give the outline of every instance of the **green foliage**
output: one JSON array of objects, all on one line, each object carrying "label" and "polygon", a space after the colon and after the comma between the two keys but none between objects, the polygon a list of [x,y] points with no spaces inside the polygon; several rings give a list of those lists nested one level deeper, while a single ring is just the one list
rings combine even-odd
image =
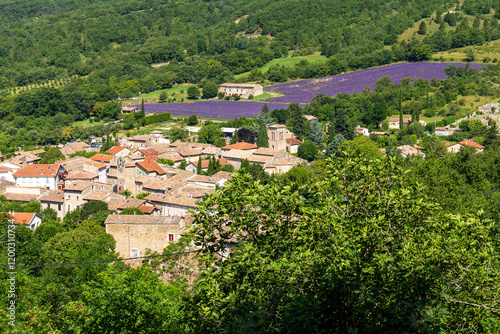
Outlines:
[{"label": "green foliage", "polygon": [[144,215],[144,213],[139,209],[134,207],[130,207],[122,210],[119,214],[122,215]]},{"label": "green foliage", "polygon": [[199,142],[204,143],[214,144],[217,139],[221,137],[223,137],[223,133],[219,125],[215,123],[205,123],[201,128],[198,134],[199,138]]},{"label": "green foliage", "polygon": [[187,129],[177,128],[172,128],[174,129],[170,130],[170,139],[172,143],[178,141],[178,140],[182,141],[185,141],[189,136],[189,132]]},{"label": "green foliage", "polygon": [[259,131],[258,135],[257,146],[260,147],[269,147],[269,140],[267,132],[267,129],[264,123],[260,123]]},{"label": "green foliage", "polygon": [[336,156],[342,143],[346,141],[346,140],[342,134],[338,134],[333,138],[327,146],[326,148],[325,155],[328,157]]},{"label": "green foliage", "polygon": [[41,160],[40,161],[41,164],[51,164],[56,162],[57,161],[63,160],[66,158],[65,157],[57,147],[50,147],[43,155]]},{"label": "green foliage", "polygon": [[[219,87],[217,84],[211,81],[209,81],[205,83],[202,90],[203,90],[203,96],[206,98],[213,98],[217,96]],[[188,89],[188,93],[189,95],[189,91]]]},{"label": "green foliage", "polygon": [[192,126],[198,124],[198,120],[196,115],[192,115],[190,116],[189,116],[187,121],[188,123],[188,125]]},{"label": "green foliage", "polygon": [[157,163],[164,164],[170,166],[174,166],[175,162],[173,160],[169,159],[161,159],[161,158],[156,160]]},{"label": "green foliage", "polygon": [[418,34],[423,35],[425,35],[427,32],[427,26],[425,22],[426,21],[422,21],[419,26],[418,33]]},{"label": "green foliage", "polygon": [[312,141],[308,140],[307,139],[304,143],[300,144],[298,148],[298,152],[297,152],[299,157],[308,161],[310,161],[314,160],[318,152],[318,148],[317,147]]},{"label": "green foliage", "polygon": [[201,93],[199,89],[195,86],[191,86],[187,89],[187,93],[188,99],[195,99],[199,98]]},{"label": "green foliage", "polygon": [[[499,325],[493,322],[495,311],[485,307],[492,299],[498,286],[495,269],[488,264],[497,257],[490,243],[489,228],[474,214],[459,215],[446,212],[430,198],[425,196],[426,190],[421,184],[412,181],[407,171],[388,158],[372,161],[356,158],[328,161],[328,179],[321,184],[309,184],[310,191],[304,196],[275,182],[264,186],[247,176],[238,176],[222,190],[217,190],[204,201],[195,217],[194,240],[208,254],[223,251],[228,244],[233,244],[228,259],[207,266],[194,289],[188,314],[195,331],[236,332],[275,330],[290,328],[302,332],[327,332],[334,328],[342,332],[400,332],[455,331],[465,325],[469,330],[495,331]],[[225,232],[215,239],[210,236],[223,228]],[[232,240],[245,240],[244,244],[234,245]],[[464,258],[470,266],[463,268]],[[455,282],[460,288],[449,288]],[[471,252],[475,247],[482,251]],[[211,209],[216,206],[217,214]],[[469,289],[464,286],[480,287]]]},{"label": "green foliage", "polygon": [[313,120],[310,125],[309,134],[309,138],[313,143],[317,145],[321,144],[324,140],[324,132],[320,122],[316,121],[318,120]]},{"label": "green foliage", "polygon": [[359,136],[352,140],[346,141],[341,144],[339,148],[343,155],[348,157],[361,158],[369,160],[374,160],[382,157],[383,153],[379,149],[375,143],[368,138],[364,136]]},{"label": "green foliage", "polygon": [[307,136],[309,129],[309,124],[307,120],[303,115],[303,111],[297,103],[291,103],[288,108],[291,116],[287,123],[291,128],[292,131],[299,140],[301,140]]}]

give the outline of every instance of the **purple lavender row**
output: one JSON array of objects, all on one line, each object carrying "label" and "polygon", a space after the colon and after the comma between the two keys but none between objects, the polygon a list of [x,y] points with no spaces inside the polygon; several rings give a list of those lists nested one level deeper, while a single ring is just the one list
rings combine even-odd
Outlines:
[{"label": "purple lavender row", "polygon": [[[173,115],[179,115],[184,116],[197,115],[198,117],[232,119],[243,116],[247,118],[252,118],[257,116],[261,111],[265,103],[257,102],[225,101],[201,101],[203,102],[183,103],[153,104],[145,104],[145,112],[160,113],[169,113]],[[270,110],[287,108],[290,103],[267,103]],[[141,105],[134,105],[133,107],[141,108]]]},{"label": "purple lavender row", "polygon": [[[385,76],[389,76],[394,84],[399,84],[402,78],[410,77],[413,81],[420,78],[425,79],[429,81],[433,78],[440,79],[444,79],[448,76],[444,73],[444,68],[454,65],[458,67],[467,65],[463,63],[399,63],[390,65],[351,72],[333,76],[298,81],[264,87],[264,91],[276,91],[286,96],[267,99],[265,101],[293,103],[308,103],[319,94],[323,94],[333,96],[339,93],[345,93],[349,94],[362,92],[367,87],[373,90],[375,87],[376,81]],[[483,64],[470,64],[470,67],[480,69]]]}]

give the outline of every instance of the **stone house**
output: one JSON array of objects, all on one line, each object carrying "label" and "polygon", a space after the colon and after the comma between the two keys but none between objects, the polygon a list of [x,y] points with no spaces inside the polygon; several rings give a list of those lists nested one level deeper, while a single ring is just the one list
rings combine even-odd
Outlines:
[{"label": "stone house", "polygon": [[220,86],[218,92],[224,94],[224,96],[231,96],[235,95],[239,96],[243,98],[247,98],[251,95],[255,97],[256,96],[263,94],[263,86],[256,84],[232,83],[225,83]]},{"label": "stone house", "polygon": [[128,155],[131,154],[131,150],[129,148],[122,146],[113,146],[108,150],[104,153],[112,154],[111,155],[119,157],[123,157]]},{"label": "stone house", "polygon": [[286,141],[286,145],[290,154],[296,154],[298,151],[298,147],[303,143],[299,140],[295,138],[287,138]]},{"label": "stone house", "polygon": [[229,151],[222,154],[224,159],[225,158],[228,162],[229,164],[233,165],[236,170],[240,168],[241,164],[244,160],[249,158],[252,154],[252,150],[241,150],[233,149]]},{"label": "stone house", "polygon": [[87,181],[76,181],[66,186],[63,190],[64,194],[64,214],[76,209],[76,207],[82,206],[85,202],[84,197],[93,192],[93,182]]},{"label": "stone house", "polygon": [[147,250],[161,253],[170,243],[178,241],[186,226],[184,217],[170,217],[139,215],[109,215],[104,223],[106,227],[106,232],[112,235],[116,242],[116,246],[115,250],[124,258],[134,258],[146,255]]},{"label": "stone house", "polygon": [[[186,166],[185,170],[192,173],[197,173],[198,166],[198,162],[191,162]],[[208,169],[210,161],[209,159],[203,159],[205,160],[201,160],[201,168],[204,172],[208,171]],[[217,161],[221,167],[229,164],[229,162],[224,158],[220,159],[217,159]]]},{"label": "stone house", "polygon": [[367,137],[369,137],[369,132],[368,128],[359,127],[359,126],[354,129],[355,132]]},{"label": "stone house", "polygon": [[58,218],[63,219],[65,214],[64,207],[64,190],[53,190],[55,191],[50,191],[42,195],[38,200],[41,204],[42,209],[50,208],[56,211]]},{"label": "stone house", "polygon": [[457,153],[459,152],[461,147],[466,146],[473,147],[476,149],[476,153],[480,153],[484,150],[484,146],[481,145],[470,140],[466,139],[466,140],[450,145],[447,146],[447,151],[453,153]]},{"label": "stone house", "polygon": [[101,183],[105,183],[107,182],[107,178],[106,173],[107,173],[107,169],[106,165],[103,164],[95,161],[88,161],[84,163],[83,168],[84,171],[87,171],[98,175],[98,180],[97,182]]},{"label": "stone house", "polygon": [[139,162],[136,163],[136,176],[153,176],[166,178],[166,174],[168,174],[153,160],[155,159],[146,159],[146,160]]},{"label": "stone house", "polygon": [[76,181],[85,181],[98,182],[99,178],[98,174],[86,171],[70,171],[65,175],[64,180],[65,185],[71,184],[72,183]]},{"label": "stone house", "polygon": [[149,194],[145,199],[152,204],[157,207],[161,207],[161,215],[166,216],[182,216],[188,213],[188,210],[196,210],[196,201],[200,200],[204,196],[206,192],[201,193],[198,191],[194,194],[199,196],[194,198],[192,193],[188,191],[179,191],[163,194]]},{"label": "stone house", "polygon": [[103,164],[108,165],[112,162],[114,157],[112,155],[102,154],[97,154],[89,158],[93,161],[95,161]]}]

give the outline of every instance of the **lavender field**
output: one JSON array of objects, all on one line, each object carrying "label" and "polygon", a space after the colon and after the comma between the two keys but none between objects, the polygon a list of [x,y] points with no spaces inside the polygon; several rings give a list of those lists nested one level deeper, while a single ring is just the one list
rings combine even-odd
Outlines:
[{"label": "lavender field", "polygon": [[[256,102],[234,101],[201,101],[203,102],[183,103],[153,104],[145,104],[145,112],[160,113],[169,113],[173,115],[180,115],[185,116],[196,115],[199,117],[211,118],[232,119],[243,116],[249,118],[256,117],[261,111],[265,103]],[[279,103],[268,103],[269,110],[287,108],[289,104]],[[134,107],[140,108],[140,105],[134,105]]]},{"label": "lavender field", "polygon": [[[451,65],[460,66],[467,65],[463,63],[400,63],[396,64],[356,71],[338,75],[320,78],[304,80],[265,87],[264,91],[275,91],[285,95],[265,100],[272,102],[293,103],[297,102],[302,103],[308,103],[319,94],[323,94],[333,96],[339,93],[345,93],[349,94],[362,92],[367,87],[373,89],[377,80],[385,76],[390,76],[393,83],[398,85],[401,79],[409,77],[413,80],[420,78],[430,80],[433,78],[440,79],[445,79],[447,76],[443,69]],[[470,66],[477,69],[481,68],[483,64],[471,64]]]},{"label": "lavender field", "polygon": [[[185,116],[196,115],[200,117],[211,118],[232,119],[243,116],[248,118],[257,117],[266,101],[270,110],[287,108],[290,103],[308,103],[319,94],[333,96],[339,93],[360,93],[367,87],[373,89],[377,80],[385,76],[389,76],[394,84],[398,84],[401,79],[409,77],[413,80],[421,78],[429,81],[433,78],[444,80],[447,76],[443,69],[451,65],[465,66],[465,63],[400,63],[396,64],[356,71],[338,75],[320,78],[304,80],[265,87],[264,91],[275,91],[285,95],[268,99],[263,102],[239,101],[204,101],[189,103],[145,104],[145,111],[153,113],[167,113]],[[472,68],[480,69],[483,64],[470,64]],[[140,108],[140,104],[134,106]]]}]

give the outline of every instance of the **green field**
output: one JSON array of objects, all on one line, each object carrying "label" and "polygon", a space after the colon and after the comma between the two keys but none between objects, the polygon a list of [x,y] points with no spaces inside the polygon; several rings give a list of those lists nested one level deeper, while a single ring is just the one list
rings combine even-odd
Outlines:
[{"label": "green field", "polygon": [[[328,59],[324,56],[320,55],[320,52],[316,52],[312,55],[306,56],[290,57],[274,59],[265,65],[259,68],[263,73],[267,72],[270,67],[274,65],[278,65],[288,67],[292,67],[296,64],[303,60],[306,60],[312,63],[321,63],[326,61]],[[246,76],[250,75],[250,72],[245,72],[233,76],[237,79]]]}]

